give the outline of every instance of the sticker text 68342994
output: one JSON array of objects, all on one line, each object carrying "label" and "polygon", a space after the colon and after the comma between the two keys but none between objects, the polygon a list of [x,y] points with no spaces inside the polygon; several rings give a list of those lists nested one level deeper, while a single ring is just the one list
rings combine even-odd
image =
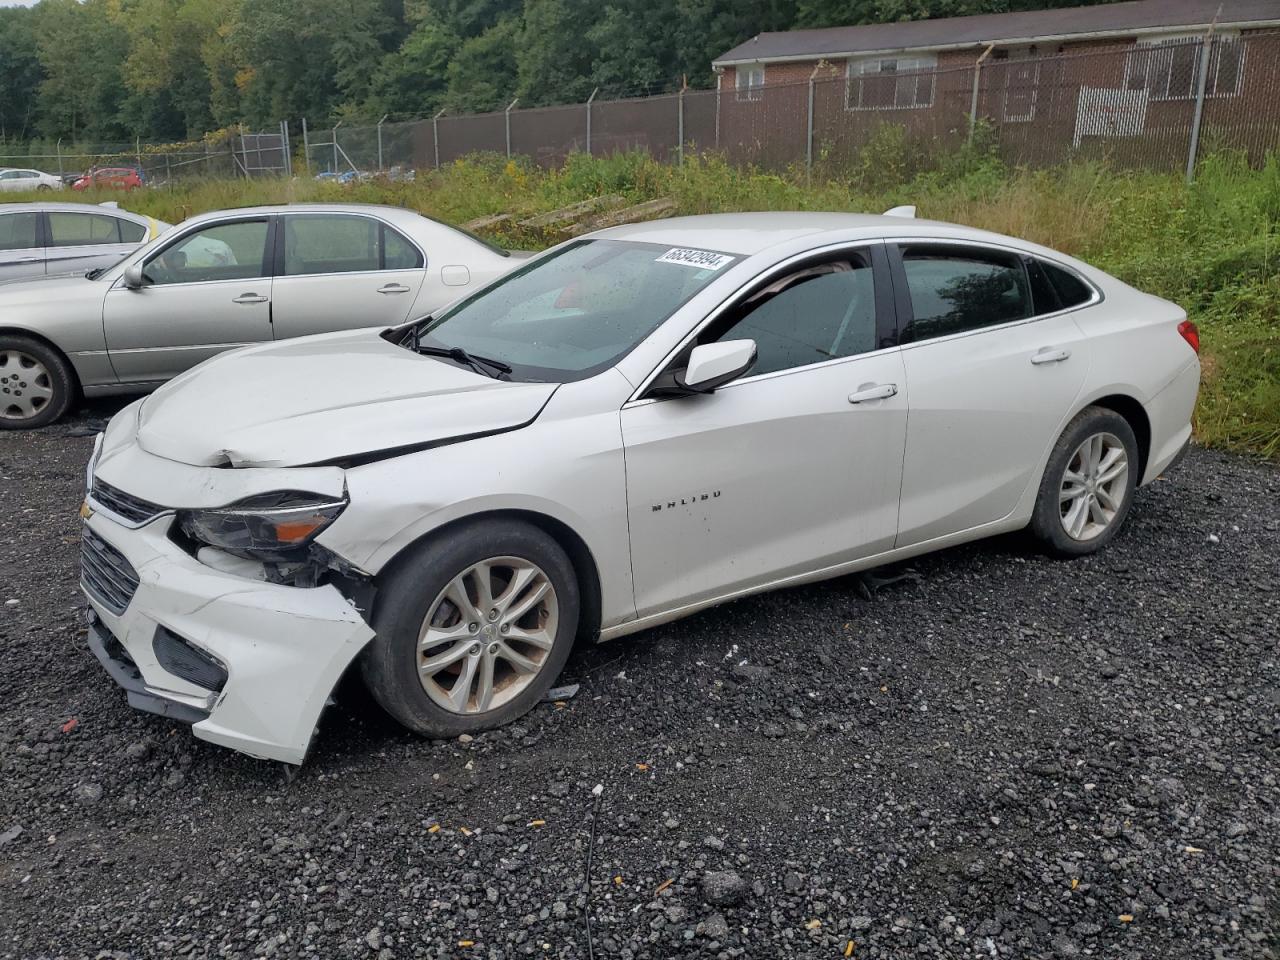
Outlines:
[{"label": "sticker text 68342994", "polygon": [[702,250],[687,248],[672,248],[655,260],[661,263],[670,263],[702,270],[718,270],[734,260],[733,256]]}]

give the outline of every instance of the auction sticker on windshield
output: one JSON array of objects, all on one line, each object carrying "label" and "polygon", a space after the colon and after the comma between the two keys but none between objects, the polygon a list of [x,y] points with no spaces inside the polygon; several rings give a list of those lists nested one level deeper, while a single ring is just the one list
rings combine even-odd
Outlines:
[{"label": "auction sticker on windshield", "polygon": [[669,263],[705,270],[718,270],[736,259],[732,256],[702,250],[685,248],[671,248],[654,262]]}]

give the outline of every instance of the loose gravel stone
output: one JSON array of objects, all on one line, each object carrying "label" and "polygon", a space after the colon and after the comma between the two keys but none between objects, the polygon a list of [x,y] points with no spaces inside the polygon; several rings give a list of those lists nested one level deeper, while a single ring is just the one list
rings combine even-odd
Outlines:
[{"label": "loose gravel stone", "polygon": [[[389,721],[353,681],[342,684],[304,767],[293,773],[198,740],[182,724],[132,710],[85,646],[77,566],[82,471],[92,443],[79,419],[34,433],[0,431],[0,580],[14,604],[0,618],[0,960],[41,958],[268,957],[314,960],[584,957],[589,910],[596,956],[622,960],[828,958],[910,957],[1050,960],[1055,957],[1275,960],[1280,929],[1274,865],[1280,861],[1280,471],[1270,464],[1195,449],[1171,476],[1138,492],[1125,531],[1099,556],[1066,562],[1042,557],[1017,536],[972,544],[911,562],[918,578],[879,588],[868,601],[852,577],[738,601],[643,634],[572,653],[563,683],[581,683],[580,695],[472,740],[421,741]],[[596,783],[602,783],[590,885],[585,870]],[[710,874],[737,876],[724,904],[709,902]],[[78,788],[99,786],[97,802],[79,802]]]},{"label": "loose gravel stone", "polygon": [[740,902],[745,898],[748,888],[746,883],[735,871],[709,871],[702,877],[702,887],[704,899],[710,904],[717,906],[731,906]]}]

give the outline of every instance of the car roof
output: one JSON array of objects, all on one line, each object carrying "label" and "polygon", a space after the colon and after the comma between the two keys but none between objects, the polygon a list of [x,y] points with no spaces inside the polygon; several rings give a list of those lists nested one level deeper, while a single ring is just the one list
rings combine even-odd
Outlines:
[{"label": "car roof", "polygon": [[93,213],[117,216],[143,224],[148,223],[149,217],[117,207],[108,207],[97,204],[66,202],[26,202],[24,203],[6,203],[0,206],[0,214],[19,212],[60,212]]},{"label": "car roof", "polygon": [[288,212],[372,214],[393,222],[401,222],[431,218],[410,209],[390,205],[346,203],[304,202],[229,208],[193,215],[184,223],[191,224],[204,221],[232,217],[270,215]]},{"label": "car roof", "polygon": [[704,249],[749,256],[790,241],[825,234],[840,234],[842,240],[855,233],[869,238],[918,233],[922,227],[936,236],[1007,241],[1011,239],[970,227],[909,217],[829,212],[752,212],[700,215],[665,219],[609,228],[591,235],[597,237]]}]

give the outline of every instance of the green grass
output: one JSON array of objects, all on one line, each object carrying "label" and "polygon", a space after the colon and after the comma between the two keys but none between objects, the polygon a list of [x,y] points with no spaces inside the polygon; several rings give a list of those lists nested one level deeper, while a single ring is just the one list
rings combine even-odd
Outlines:
[{"label": "green grass", "polygon": [[[547,170],[501,157],[475,157],[420,175],[414,184],[371,182],[346,187],[309,180],[199,182],[132,193],[81,195],[86,200],[118,199],[125,207],[172,222],[209,210],[256,204],[324,200],[399,204],[456,224],[493,213],[535,214],[600,194],[617,193],[634,202],[669,195],[682,213],[791,209],[878,212],[901,203],[916,203],[920,216],[968,224],[1029,239],[1077,256],[1144,290],[1181,304],[1202,329],[1204,376],[1195,429],[1202,444],[1280,457],[1280,162],[1274,155],[1258,170],[1238,156],[1207,157],[1190,186],[1177,174],[1118,171],[1087,163],[1037,171],[1004,168],[983,146],[931,161],[911,153],[905,142],[887,132],[856,162],[836,169],[819,156],[811,175],[799,170],[781,174],[733,167],[717,157],[692,157],[682,166],[663,165],[640,153],[598,158],[574,155],[560,169]],[[497,242],[535,249],[557,238],[516,228],[494,234]]]}]

